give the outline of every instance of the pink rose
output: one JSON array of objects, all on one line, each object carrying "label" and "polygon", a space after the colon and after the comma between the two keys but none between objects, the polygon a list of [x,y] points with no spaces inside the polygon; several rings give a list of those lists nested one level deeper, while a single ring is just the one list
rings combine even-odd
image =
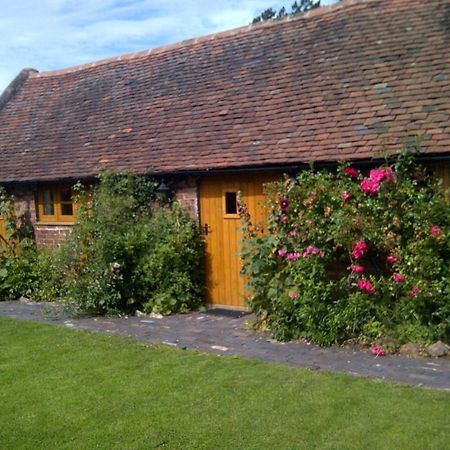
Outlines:
[{"label": "pink rose", "polygon": [[395,172],[393,171],[391,167],[386,167],[388,168],[374,169],[371,170],[368,178],[363,179],[360,184],[361,190],[365,193],[372,196],[376,195],[379,190],[380,186],[383,181],[395,182],[396,178]]},{"label": "pink rose", "polygon": [[278,252],[277,251],[279,257],[284,257],[286,255],[287,251],[285,248],[281,248],[283,249],[279,249]]},{"label": "pink rose", "polygon": [[341,193],[341,197],[343,198],[344,202],[345,202],[349,201],[352,197],[353,196],[346,191],[345,191]]},{"label": "pink rose", "polygon": [[352,267],[351,265],[351,270],[353,273],[360,274],[364,272],[365,271],[365,267],[360,265],[353,265]]},{"label": "pink rose", "polygon": [[393,171],[391,167],[386,167],[388,168],[375,169],[371,170],[369,176],[370,179],[378,183],[379,184],[384,181],[387,181],[394,182],[396,178],[395,172]]},{"label": "pink rose", "polygon": [[376,195],[378,191],[380,186],[379,182],[375,181],[371,179],[363,179],[360,184],[361,190],[365,193],[372,196]]},{"label": "pink rose", "polygon": [[360,240],[360,241],[353,245],[351,256],[355,259],[358,259],[362,257],[365,252],[367,251],[368,247],[368,246],[364,240]]},{"label": "pink rose", "polygon": [[295,292],[292,292],[288,294],[289,298],[292,299],[296,299],[300,297],[300,295],[299,294]]},{"label": "pink rose", "polygon": [[420,289],[416,286],[415,286],[408,292],[408,296],[411,298],[412,298],[416,297],[420,292]]},{"label": "pink rose", "polygon": [[319,250],[316,246],[310,245],[309,245],[302,254],[301,256],[304,258],[305,258],[311,255],[317,256],[318,255],[322,257],[324,256],[320,255],[324,252],[319,251]]},{"label": "pink rose", "polygon": [[297,252],[291,252],[287,254],[286,258],[290,261],[294,261],[301,257],[302,256],[301,253]]},{"label": "pink rose", "polygon": [[306,248],[306,252],[309,254],[316,255],[319,253],[319,249],[316,247],[311,245]]},{"label": "pink rose", "polygon": [[364,291],[368,293],[373,293],[375,290],[373,286],[370,281],[359,279],[357,282],[359,288]]},{"label": "pink rose", "polygon": [[439,236],[441,232],[441,230],[439,226],[435,225],[433,225],[430,231],[432,236],[435,237]]},{"label": "pink rose", "polygon": [[376,357],[380,356],[384,356],[385,354],[385,352],[381,347],[375,346],[371,349],[372,354]]},{"label": "pink rose", "polygon": [[405,277],[401,274],[399,273],[394,273],[393,276],[394,281],[397,283],[401,283],[405,281]]},{"label": "pink rose", "polygon": [[379,184],[383,181],[384,177],[384,171],[381,169],[371,169],[369,175],[369,179]]},{"label": "pink rose", "polygon": [[389,255],[387,258],[387,261],[392,264],[399,262],[400,260],[399,258],[393,255]]},{"label": "pink rose", "polygon": [[354,168],[350,167],[345,167],[347,168],[344,168],[343,172],[348,175],[352,178],[358,178],[359,176],[359,171]]}]

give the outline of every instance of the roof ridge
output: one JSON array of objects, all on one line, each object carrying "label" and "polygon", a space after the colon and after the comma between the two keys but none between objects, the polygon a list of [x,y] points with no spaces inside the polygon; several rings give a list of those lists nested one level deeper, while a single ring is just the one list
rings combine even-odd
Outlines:
[{"label": "roof ridge", "polygon": [[38,73],[37,69],[29,68],[23,68],[19,73],[10,83],[2,93],[0,96],[0,112],[8,102],[21,88],[25,83],[30,76],[34,73]]},{"label": "roof ridge", "polygon": [[163,53],[195,44],[228,37],[258,28],[265,28],[277,26],[287,22],[308,19],[314,17],[318,17],[357,4],[370,3],[379,1],[381,0],[342,0],[335,3],[319,7],[306,12],[278,19],[265,21],[247,25],[231,29],[187,39],[178,42],[166,44],[161,46],[141,51],[131,52],[78,65],[72,66],[66,68],[40,72],[31,74],[32,78],[55,76],[76,72],[86,69],[114,62],[125,61]]}]

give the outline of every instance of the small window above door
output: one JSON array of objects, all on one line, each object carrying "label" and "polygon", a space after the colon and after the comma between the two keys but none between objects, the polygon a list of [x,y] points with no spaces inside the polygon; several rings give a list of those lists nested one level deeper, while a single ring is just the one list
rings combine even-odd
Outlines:
[{"label": "small window above door", "polygon": [[239,218],[238,209],[238,195],[237,191],[227,190],[223,194],[224,219],[225,218]]}]

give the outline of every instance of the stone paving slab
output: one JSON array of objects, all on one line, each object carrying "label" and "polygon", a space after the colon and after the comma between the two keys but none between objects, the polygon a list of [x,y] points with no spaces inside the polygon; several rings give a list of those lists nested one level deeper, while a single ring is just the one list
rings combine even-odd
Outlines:
[{"label": "stone paving slab", "polygon": [[434,358],[410,358],[398,355],[375,357],[368,352],[345,348],[332,347],[324,348],[298,341],[282,343],[271,340],[269,334],[247,330],[245,323],[251,317],[242,313],[227,313],[221,314],[213,310],[159,318],[145,317],[112,318],[106,317],[69,317],[58,305],[46,303],[27,303],[19,301],[12,302],[0,302],[0,315],[22,320],[50,323],[71,328],[129,336],[141,341],[162,343],[184,349],[193,349],[223,355],[238,355],[243,357],[293,365],[310,369],[345,373],[360,376],[387,380],[419,386],[450,390],[450,359]]}]

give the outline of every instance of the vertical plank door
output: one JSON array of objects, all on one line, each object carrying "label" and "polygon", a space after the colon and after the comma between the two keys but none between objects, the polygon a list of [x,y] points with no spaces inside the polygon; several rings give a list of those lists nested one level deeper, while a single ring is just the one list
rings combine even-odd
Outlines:
[{"label": "vertical plank door", "polygon": [[2,216],[0,216],[0,245],[5,245],[6,243],[6,229],[4,224],[4,220]]},{"label": "vertical plank door", "polygon": [[241,235],[239,228],[241,224],[237,210],[236,199],[237,193],[240,192],[247,206],[253,223],[262,222],[264,217],[264,211],[262,204],[264,199],[263,188],[264,183],[277,179],[275,175],[247,174],[243,175],[213,175],[202,178],[200,186],[200,220],[202,229],[206,242],[205,264],[206,268],[206,297],[209,304],[238,308],[245,306],[245,300],[244,277],[240,274],[241,266],[239,252]]}]

